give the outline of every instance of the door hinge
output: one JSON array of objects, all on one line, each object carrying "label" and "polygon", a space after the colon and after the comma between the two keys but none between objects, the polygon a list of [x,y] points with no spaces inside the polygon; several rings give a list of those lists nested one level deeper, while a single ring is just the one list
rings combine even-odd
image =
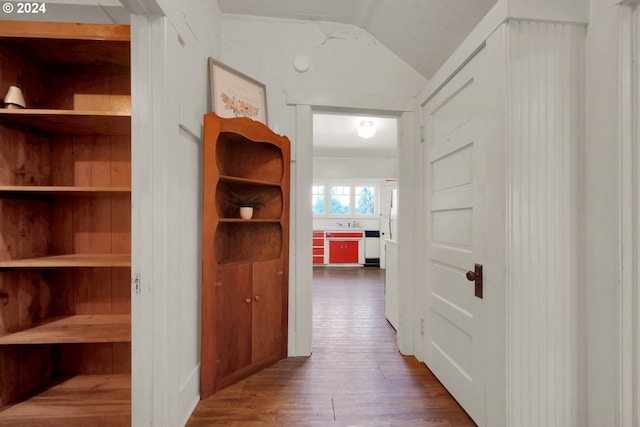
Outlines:
[{"label": "door hinge", "polygon": [[423,125],[421,125],[420,128],[420,142],[423,143],[425,142],[426,138],[425,126]]},{"label": "door hinge", "polygon": [[132,281],[134,286],[134,290],[137,295],[140,295],[141,293],[141,280],[140,275],[139,273],[135,275]]}]

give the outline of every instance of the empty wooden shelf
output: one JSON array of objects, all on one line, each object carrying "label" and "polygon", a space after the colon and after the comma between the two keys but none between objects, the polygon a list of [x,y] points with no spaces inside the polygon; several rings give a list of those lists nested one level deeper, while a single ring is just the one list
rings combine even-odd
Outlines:
[{"label": "empty wooden shelf", "polygon": [[0,120],[11,123],[26,126],[32,129],[55,134],[82,135],[104,135],[125,136],[131,134],[131,117],[130,112],[94,111],[52,110],[17,109],[0,109]]},{"label": "empty wooden shelf", "polygon": [[131,315],[76,315],[50,318],[25,330],[6,335],[0,337],[0,345],[21,344],[53,344],[88,343],[131,342]]},{"label": "empty wooden shelf", "polygon": [[0,426],[7,427],[58,427],[62,426],[69,427],[103,426],[116,427],[131,426],[131,406],[130,402],[131,388],[131,382],[130,375],[122,374],[113,375],[83,375],[56,382],[52,386],[41,393],[16,404],[10,405],[0,411]]},{"label": "empty wooden shelf", "polygon": [[38,268],[83,267],[131,267],[131,256],[128,254],[68,254],[66,255],[54,255],[4,261],[0,261],[0,268]]}]

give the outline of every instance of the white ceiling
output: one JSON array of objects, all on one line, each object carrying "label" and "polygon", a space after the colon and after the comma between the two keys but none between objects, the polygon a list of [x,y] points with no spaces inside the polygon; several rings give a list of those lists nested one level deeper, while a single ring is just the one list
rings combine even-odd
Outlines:
[{"label": "white ceiling", "polygon": [[[397,157],[397,149],[398,131],[396,118],[356,115],[349,115],[341,113],[313,113],[313,156],[328,157],[372,157],[393,158]],[[357,135],[358,127],[362,121],[372,121],[376,129],[376,133],[373,137],[365,139]]]},{"label": "white ceiling", "polygon": [[218,0],[222,13],[229,13],[319,21],[329,21],[350,24],[363,28],[428,80],[496,2],[498,0]]}]

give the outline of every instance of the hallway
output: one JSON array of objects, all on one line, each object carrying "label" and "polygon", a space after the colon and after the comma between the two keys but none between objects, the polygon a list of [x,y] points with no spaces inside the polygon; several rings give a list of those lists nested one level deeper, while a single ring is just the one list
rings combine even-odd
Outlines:
[{"label": "hallway", "polygon": [[311,427],[382,426],[473,426],[474,424],[426,368],[412,357],[403,357],[398,353],[395,342],[396,334],[384,317],[384,270],[368,268],[314,268],[314,330],[313,353],[311,357],[289,358],[200,402],[186,426],[307,426]]}]

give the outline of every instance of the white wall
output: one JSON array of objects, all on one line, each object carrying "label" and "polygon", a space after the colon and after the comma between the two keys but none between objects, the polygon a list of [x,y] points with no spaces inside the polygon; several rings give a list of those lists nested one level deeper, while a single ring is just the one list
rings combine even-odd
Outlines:
[{"label": "white wall", "polygon": [[[199,399],[201,277],[202,143],[201,117],[208,111],[208,92],[207,57],[215,55],[216,25],[219,10],[216,2],[189,1],[185,2],[166,2],[169,23],[166,35],[167,60],[165,71],[166,90],[164,97],[166,116],[166,139],[159,141],[156,148],[164,151],[165,157],[163,186],[166,192],[163,202],[166,213],[165,223],[166,267],[162,285],[166,287],[166,298],[167,333],[166,340],[167,362],[167,383],[165,389],[168,412],[165,426],[182,425]],[[173,10],[174,5],[179,5],[181,10]]]},{"label": "white wall", "polygon": [[[133,299],[134,425],[175,426],[184,425],[199,399],[200,334],[201,316],[201,271],[202,117],[208,110],[208,85],[207,58],[218,53],[219,8],[216,2],[194,0],[179,2],[163,1],[158,4],[150,0],[143,3],[143,9],[161,15],[147,19],[141,15],[133,19],[133,100],[134,194],[133,273],[141,273],[144,291]],[[140,12],[136,2],[131,9]],[[138,370],[146,371],[140,379]]]},{"label": "white wall", "polygon": [[[297,171],[297,167],[310,168],[312,163],[298,162],[298,154],[304,152],[310,159],[311,137],[304,146],[295,140],[296,132],[300,132],[296,125],[296,109],[305,108],[287,104],[287,94],[291,92],[304,93],[326,101],[338,94],[345,107],[353,106],[361,110],[367,108],[366,101],[413,97],[426,82],[424,78],[362,29],[342,24],[284,20],[238,16],[222,16],[221,53],[217,59],[267,85],[269,126],[275,131],[288,136],[292,142],[292,181],[308,171]],[[292,270],[290,276],[289,355],[302,355],[310,353],[311,307],[300,302],[310,298],[311,280],[311,254],[307,257],[304,252],[306,245],[311,251],[311,212],[296,212],[296,183],[292,184],[291,244],[290,250]],[[299,55],[305,55],[311,59],[311,68],[306,73],[298,73],[293,67],[293,59]],[[297,275],[295,271],[297,253],[308,260],[308,269]],[[305,236],[297,235],[297,221],[309,224],[309,230],[304,230]],[[384,109],[384,105],[371,104],[368,108]],[[298,194],[306,190],[300,187]],[[305,294],[301,299],[297,293]]]},{"label": "white wall", "polygon": [[313,156],[313,173],[314,181],[317,181],[330,179],[334,180],[339,179],[374,179],[398,178],[398,158],[374,158],[326,157]]},{"label": "white wall", "polygon": [[[418,89],[425,83],[425,79],[362,29],[344,24],[283,20],[226,15],[222,18],[222,36],[221,61],[266,84],[268,97],[269,126],[275,131],[293,137],[295,130],[295,119],[294,108],[286,105],[286,91],[292,89],[307,89],[317,93],[371,94],[393,96],[414,96]],[[309,57],[311,65],[307,72],[298,74],[293,67],[293,59],[300,54]]]}]

